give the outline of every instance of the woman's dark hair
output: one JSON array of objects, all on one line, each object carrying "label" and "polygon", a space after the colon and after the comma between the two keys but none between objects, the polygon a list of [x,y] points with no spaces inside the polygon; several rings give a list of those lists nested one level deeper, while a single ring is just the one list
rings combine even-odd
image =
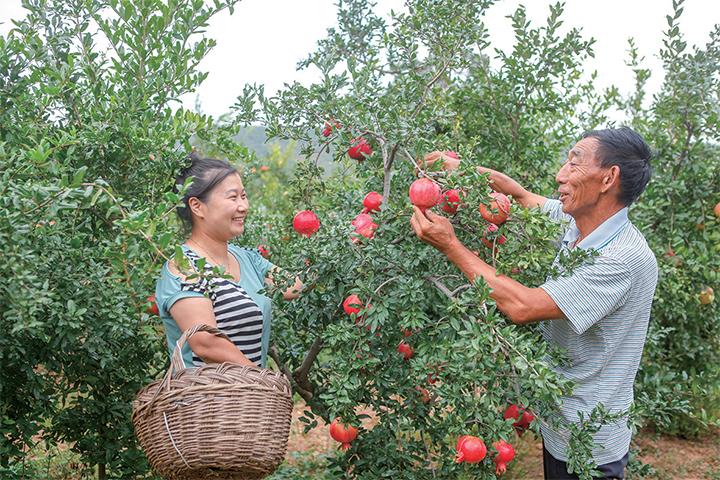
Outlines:
[{"label": "woman's dark hair", "polygon": [[616,165],[620,167],[620,200],[626,206],[632,204],[644,190],[650,179],[652,172],[650,161],[653,155],[651,149],[639,134],[629,127],[622,127],[615,129],[593,130],[584,133],[581,138],[595,138],[599,143],[597,154],[603,168],[607,168]]},{"label": "woman's dark hair", "polygon": [[230,175],[234,173],[238,173],[237,169],[232,166],[226,161],[212,158],[201,158],[194,151],[189,157],[189,165],[182,169],[175,180],[174,189],[176,193],[189,177],[192,177],[192,183],[186,192],[183,198],[183,202],[184,206],[177,207],[176,211],[178,216],[187,230],[192,229],[192,218],[189,206],[189,199],[195,197],[204,202],[213,189],[217,185]]}]

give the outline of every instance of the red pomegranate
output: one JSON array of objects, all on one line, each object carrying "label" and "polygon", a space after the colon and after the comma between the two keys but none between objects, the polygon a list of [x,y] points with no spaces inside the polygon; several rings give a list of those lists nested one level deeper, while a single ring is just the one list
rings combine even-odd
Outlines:
[{"label": "red pomegranate", "polygon": [[329,430],[331,437],[336,441],[341,443],[341,449],[346,450],[350,448],[350,443],[357,438],[358,428],[341,423],[337,417],[330,425]]},{"label": "red pomegranate", "polygon": [[261,255],[262,256],[267,259],[270,255],[270,253],[268,249],[265,245],[258,245],[257,248],[258,251]]},{"label": "red pomegranate", "polygon": [[409,192],[410,201],[423,211],[436,205],[441,198],[440,187],[433,181],[427,178],[421,178],[413,182],[410,187]]},{"label": "red pomegranate", "polygon": [[447,213],[455,214],[460,204],[460,191],[456,189],[449,189],[443,193],[443,197],[441,203],[441,209]]},{"label": "red pomegranate", "polygon": [[403,360],[408,360],[413,357],[414,351],[410,345],[405,343],[406,342],[400,342],[400,343],[397,348],[397,351],[403,355]]},{"label": "red pomegranate", "polygon": [[146,308],[146,313],[153,315],[159,316],[159,310],[158,306],[156,302],[156,298],[155,294],[150,295],[152,296],[147,297],[147,302],[151,304]]},{"label": "red pomegranate", "polygon": [[429,403],[431,399],[430,394],[428,390],[422,387],[416,385],[415,389],[421,397],[423,403]]},{"label": "red pomegranate", "polygon": [[485,458],[487,451],[485,444],[480,438],[469,435],[463,435],[458,439],[456,447],[457,453],[455,459],[456,464],[464,462],[469,463],[477,463],[481,461]]},{"label": "red pomegranate", "polygon": [[380,211],[380,208],[383,201],[383,196],[377,192],[372,191],[368,193],[365,197],[363,201],[363,205],[367,212],[370,213]]},{"label": "red pomegranate", "polygon": [[479,208],[481,215],[486,221],[499,225],[505,222],[509,216],[511,203],[507,196],[498,192],[494,192],[489,195],[494,199],[490,201],[489,205],[481,204]]},{"label": "red pomegranate", "polygon": [[353,160],[363,161],[364,159],[372,154],[372,148],[364,137],[359,137],[352,140],[351,146],[348,150],[348,154]]},{"label": "red pomegranate", "polygon": [[493,443],[493,446],[497,452],[496,456],[493,458],[493,462],[496,464],[496,475],[501,475],[506,472],[507,466],[508,463],[513,460],[515,453],[514,448],[508,443],[503,440],[498,441]]},{"label": "red pomegranate", "polygon": [[310,210],[304,210],[297,213],[293,220],[293,228],[298,233],[309,238],[316,232],[317,232],[320,226],[320,222],[315,213]]},{"label": "red pomegranate", "polygon": [[348,315],[357,314],[364,308],[364,304],[356,294],[352,294],[345,299],[343,303],[343,308],[344,312]]},{"label": "red pomegranate", "polygon": [[489,248],[493,248],[493,242],[495,242],[495,245],[503,245],[506,241],[506,236],[498,234],[499,227],[495,224],[491,223],[486,227],[486,229],[481,240],[484,245]]},{"label": "red pomegranate", "polygon": [[534,419],[534,415],[528,410],[521,406],[512,403],[505,411],[503,414],[503,419],[512,419],[517,420],[512,424],[519,436],[520,435],[521,437],[525,430],[527,430]]},{"label": "red pomegranate", "polygon": [[355,228],[356,232],[364,237],[369,238],[373,238],[375,230],[379,227],[377,224],[373,222],[372,217],[368,214],[362,213],[357,215],[351,223]]}]

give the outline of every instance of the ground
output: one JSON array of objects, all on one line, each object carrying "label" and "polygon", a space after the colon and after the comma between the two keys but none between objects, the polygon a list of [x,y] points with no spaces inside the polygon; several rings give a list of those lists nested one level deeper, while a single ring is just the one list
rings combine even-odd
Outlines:
[{"label": "ground", "polygon": [[[642,478],[665,480],[720,480],[720,432],[716,431],[704,439],[690,440],[658,435],[650,431],[644,431],[636,436],[635,442],[639,450],[639,459],[648,466],[647,470],[651,472]],[[337,443],[328,435],[327,425],[320,425],[307,434],[303,433],[304,424],[297,421],[304,408],[304,403],[297,403],[294,409],[287,458],[287,463],[292,464],[302,461],[307,462],[308,458],[321,458],[331,450],[337,447]],[[523,462],[513,462],[507,474],[507,480],[531,480],[542,479],[542,445],[539,438],[530,432],[514,443],[516,450],[516,459],[522,458]]]}]

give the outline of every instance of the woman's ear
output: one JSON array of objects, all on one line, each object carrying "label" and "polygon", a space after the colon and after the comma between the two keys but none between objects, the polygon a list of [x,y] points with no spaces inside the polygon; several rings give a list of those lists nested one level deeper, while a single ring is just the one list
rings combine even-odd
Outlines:
[{"label": "woman's ear", "polygon": [[199,218],[204,218],[204,214],[203,209],[204,204],[196,197],[191,197],[188,201],[188,206],[190,210],[193,214]]}]

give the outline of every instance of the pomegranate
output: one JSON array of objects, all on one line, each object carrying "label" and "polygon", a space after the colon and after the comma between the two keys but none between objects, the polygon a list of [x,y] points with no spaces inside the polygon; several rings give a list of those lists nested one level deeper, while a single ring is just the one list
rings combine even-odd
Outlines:
[{"label": "pomegranate", "polygon": [[497,452],[497,455],[493,458],[493,462],[496,464],[496,475],[501,475],[506,472],[507,466],[508,463],[513,460],[515,453],[514,448],[508,443],[503,440],[498,441],[493,443],[493,446]]},{"label": "pomegranate", "polygon": [[373,222],[372,218],[369,214],[365,213],[359,213],[351,223],[355,227],[355,231],[359,234],[367,238],[373,238],[375,230],[377,229],[378,225]]},{"label": "pomegranate", "polygon": [[460,204],[460,194],[459,190],[455,189],[451,189],[443,192],[443,197],[441,203],[441,209],[447,213],[455,214]]},{"label": "pomegranate", "polygon": [[348,154],[351,158],[355,160],[362,161],[368,156],[372,155],[372,148],[365,138],[359,137],[352,140],[351,146],[348,150]]},{"label": "pomegranate", "polygon": [[456,464],[464,462],[469,463],[477,463],[481,461],[485,458],[487,451],[485,444],[480,438],[469,435],[463,435],[458,440],[456,447],[457,453],[455,459]]},{"label": "pomegranate", "polygon": [[260,166],[260,171],[263,172],[268,171],[270,170],[269,166],[265,165],[261,165],[263,166]]},{"label": "pomegranate", "polygon": [[363,200],[363,205],[366,210],[370,213],[380,211],[380,208],[383,201],[383,196],[377,192],[372,191],[367,194]]},{"label": "pomegranate", "polygon": [[511,203],[507,196],[498,192],[494,192],[489,195],[494,199],[488,205],[482,204],[478,207],[482,216],[487,221],[499,225],[505,222],[509,216]]},{"label": "pomegranate", "polygon": [[293,228],[298,233],[309,238],[316,232],[317,232],[320,226],[320,222],[315,213],[310,210],[304,210],[297,213],[293,220]]},{"label": "pomegranate", "polygon": [[506,241],[506,236],[498,234],[499,227],[495,224],[491,223],[486,227],[486,229],[481,240],[484,245],[489,248],[493,248],[493,241],[497,245],[503,245]]},{"label": "pomegranate", "polygon": [[150,295],[152,296],[147,297],[146,301],[150,304],[145,311],[149,314],[159,316],[159,310],[158,306],[156,302],[156,298],[155,294]]},{"label": "pomegranate", "polygon": [[357,295],[352,294],[345,299],[343,303],[343,310],[347,315],[358,314],[364,307],[363,303]]},{"label": "pomegranate", "polygon": [[413,182],[410,187],[409,192],[410,201],[417,206],[423,211],[436,205],[441,198],[441,194],[439,186],[431,180],[427,178],[421,178]]},{"label": "pomegranate", "polygon": [[325,137],[329,137],[332,133],[332,127],[330,123],[326,121],[324,124],[324,127],[322,131],[322,135]]},{"label": "pomegranate", "polygon": [[415,389],[421,397],[423,403],[429,403],[431,398],[430,399],[430,394],[428,390],[422,387],[416,385]]},{"label": "pomegranate", "polygon": [[525,430],[527,430],[534,419],[534,415],[528,410],[521,406],[512,403],[505,411],[503,414],[503,419],[512,419],[517,420],[512,424],[519,436],[520,435],[521,437]]},{"label": "pomegranate", "polygon": [[404,342],[400,342],[400,343],[397,347],[397,351],[403,355],[403,359],[407,361],[408,360],[413,356],[414,352],[413,348],[408,344]]},{"label": "pomegranate", "polygon": [[716,217],[720,218],[720,202],[718,202],[715,206],[713,210]]},{"label": "pomegranate", "polygon": [[261,255],[262,256],[267,259],[270,255],[270,253],[268,249],[265,245],[258,245],[257,248],[258,251]]},{"label": "pomegranate", "polygon": [[701,304],[706,305],[711,304],[714,300],[714,292],[712,288],[711,287],[707,287],[701,291],[699,295],[699,300]]},{"label": "pomegranate", "polygon": [[350,443],[356,439],[358,432],[357,428],[339,422],[340,418],[336,418],[330,425],[329,430],[331,437],[336,441],[341,443],[341,449],[346,450],[350,448]]}]

